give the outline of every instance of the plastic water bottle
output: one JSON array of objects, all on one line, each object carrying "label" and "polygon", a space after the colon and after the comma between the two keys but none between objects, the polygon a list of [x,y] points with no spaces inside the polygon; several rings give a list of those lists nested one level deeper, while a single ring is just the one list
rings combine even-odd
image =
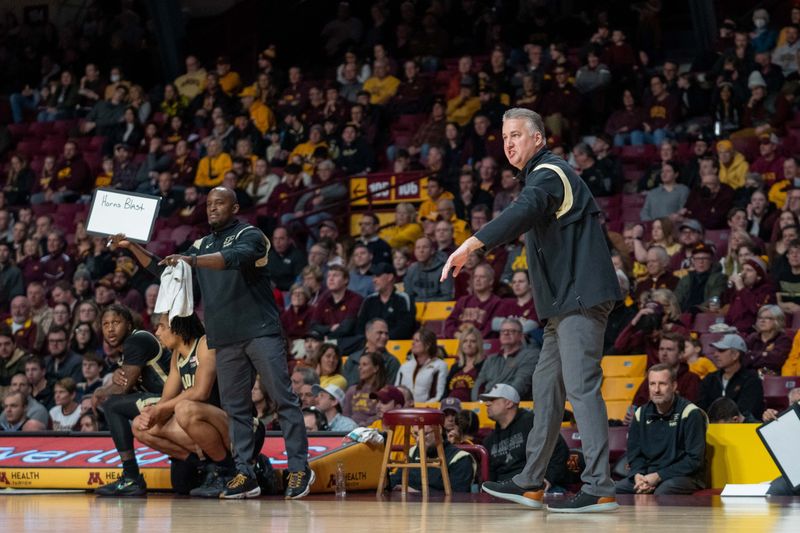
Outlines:
[{"label": "plastic water bottle", "polygon": [[346,476],[343,461],[338,461],[336,465],[335,484],[335,494],[337,498],[341,497],[342,498],[346,496]]}]

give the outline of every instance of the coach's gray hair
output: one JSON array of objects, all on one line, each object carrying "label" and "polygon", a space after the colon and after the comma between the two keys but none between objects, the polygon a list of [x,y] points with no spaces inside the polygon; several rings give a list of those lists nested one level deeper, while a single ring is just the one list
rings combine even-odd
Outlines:
[{"label": "coach's gray hair", "polygon": [[538,131],[545,139],[545,127],[542,117],[537,113],[531,110],[524,108],[511,108],[504,113],[503,117],[503,121],[514,119],[520,119],[525,121],[528,130],[531,135]]}]

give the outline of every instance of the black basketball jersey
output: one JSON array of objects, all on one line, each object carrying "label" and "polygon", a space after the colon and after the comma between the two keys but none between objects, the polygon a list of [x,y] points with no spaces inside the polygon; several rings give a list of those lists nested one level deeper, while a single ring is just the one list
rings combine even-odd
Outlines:
[{"label": "black basketball jersey", "polygon": [[[197,354],[197,348],[201,339],[195,340],[195,342],[188,356],[182,358],[178,353],[177,365],[180,375],[181,383],[181,387],[183,391],[187,390],[193,387],[195,383],[195,377],[197,369],[199,365],[199,360]],[[220,406],[219,392],[216,380],[215,379],[209,398],[207,402],[218,407]]]},{"label": "black basketball jersey", "polygon": [[126,365],[137,366],[141,368],[140,382],[136,385],[135,390],[157,394],[161,394],[169,372],[171,357],[170,351],[163,348],[155,336],[150,332],[142,330],[134,330],[125,340],[123,344],[121,364]]}]

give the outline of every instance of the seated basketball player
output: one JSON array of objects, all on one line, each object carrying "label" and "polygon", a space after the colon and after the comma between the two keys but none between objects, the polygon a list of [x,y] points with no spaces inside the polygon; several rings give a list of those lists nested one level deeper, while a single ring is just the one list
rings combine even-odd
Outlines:
[{"label": "seated basketball player", "polygon": [[95,493],[101,496],[139,496],[145,494],[147,488],[144,478],[140,473],[134,450],[134,438],[130,423],[147,405],[157,402],[161,394],[169,369],[170,355],[152,334],[146,331],[134,329],[131,312],[125,306],[113,304],[108,306],[101,316],[103,337],[111,352],[118,352],[120,367],[115,370],[112,383],[96,390],[92,398],[94,407],[102,410],[123,466],[122,476],[115,482],[98,488]]},{"label": "seated basketball player", "polygon": [[235,476],[236,469],[230,450],[230,442],[227,415],[220,407],[219,394],[216,383],[216,352],[207,346],[204,326],[196,314],[185,317],[174,317],[171,322],[165,312],[160,317],[155,333],[161,344],[172,352],[169,374],[160,400],[156,404],[146,407],[133,422],[133,434],[143,443],[176,459],[183,461],[196,460],[196,454],[202,453],[209,461],[206,468],[207,476],[203,484],[190,490],[191,496],[218,497],[224,488],[226,478]]}]

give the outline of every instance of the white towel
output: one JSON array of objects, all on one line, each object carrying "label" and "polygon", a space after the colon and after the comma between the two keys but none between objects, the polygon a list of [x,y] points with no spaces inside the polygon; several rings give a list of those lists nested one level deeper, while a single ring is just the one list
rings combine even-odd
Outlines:
[{"label": "white towel", "polygon": [[156,313],[168,313],[170,323],[175,316],[183,317],[190,316],[194,311],[192,277],[192,269],[185,261],[179,261],[175,266],[167,266],[161,276],[161,283],[154,311]]}]

